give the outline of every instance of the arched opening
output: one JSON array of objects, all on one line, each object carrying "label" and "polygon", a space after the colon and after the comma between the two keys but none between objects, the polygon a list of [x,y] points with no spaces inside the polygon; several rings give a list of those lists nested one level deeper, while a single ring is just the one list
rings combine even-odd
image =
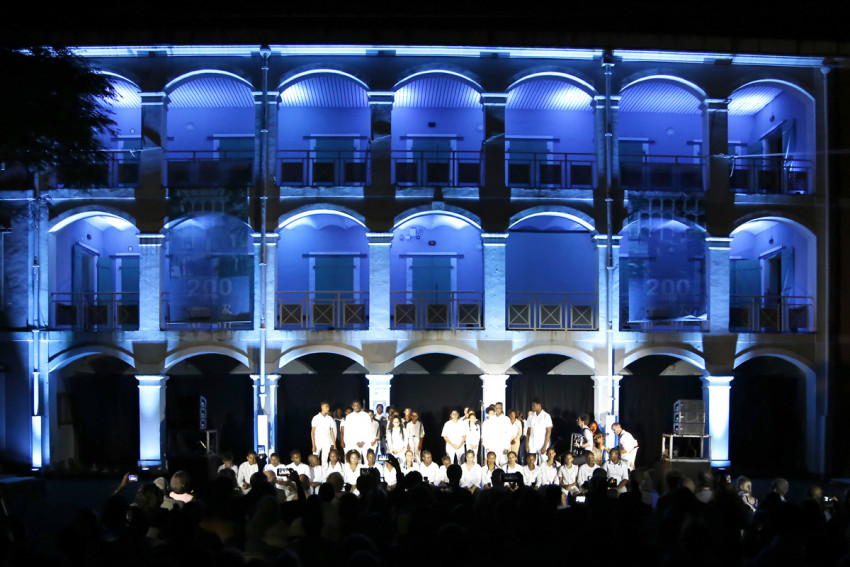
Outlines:
[{"label": "arched opening", "polygon": [[806,377],[802,371],[789,362],[776,357],[760,356],[749,360],[736,368],[730,391],[730,458],[735,469],[750,475],[772,475],[791,476],[809,471],[817,471],[817,464],[811,460],[806,441],[810,423],[807,416],[807,401],[809,397]]},{"label": "arched opening", "polygon": [[364,185],[369,184],[369,163],[371,131],[371,115],[367,92],[363,84],[352,77],[338,72],[317,71],[303,78],[281,85],[278,121],[277,158],[278,184],[286,186],[341,186]]},{"label": "arched opening", "polygon": [[622,232],[619,260],[620,284],[620,330],[657,331],[702,331],[707,323],[707,292],[704,231],[694,226],[680,221],[642,213],[637,220],[627,225]]},{"label": "arched opening", "polygon": [[353,401],[358,399],[366,410],[368,402],[368,390],[364,367],[343,355],[328,353],[314,353],[297,358],[280,369],[278,384],[277,450],[284,462],[290,450],[299,449],[304,456],[311,452],[311,418],[320,411],[321,402],[327,402],[334,417],[337,434],[337,447],[340,448],[339,437],[340,425]]},{"label": "arched opening", "polygon": [[250,226],[236,218],[225,214],[209,214],[185,217],[166,230],[163,251],[164,257],[162,281],[162,329],[249,329],[253,327],[254,257],[253,237]]},{"label": "arched opening", "polygon": [[392,132],[392,177],[395,184],[410,186],[432,186],[449,187],[482,185],[483,170],[481,166],[482,160],[484,128],[484,114],[479,91],[455,74],[434,72],[419,75],[396,90],[391,114]]},{"label": "arched opening", "polygon": [[448,354],[438,353],[430,353],[414,357],[397,366],[393,371],[391,403],[402,415],[406,407],[418,413],[425,432],[423,447],[431,452],[437,462],[445,453],[446,444],[442,437],[442,427],[450,418],[451,411],[457,410],[462,416],[463,409],[467,407],[474,411],[480,422],[482,388],[479,368],[470,362]]},{"label": "arched opening", "polygon": [[391,295],[391,326],[396,329],[483,329],[483,262],[480,229],[461,216],[435,211],[431,213],[412,216],[398,224],[393,231],[390,283]]},{"label": "arched opening", "polygon": [[138,384],[132,368],[123,361],[109,356],[93,354],[74,361],[50,374],[51,388],[55,390],[55,428],[51,432],[51,463],[61,468],[121,472],[134,469],[139,459],[139,403]]},{"label": "arched opening", "polygon": [[506,292],[508,328],[524,330],[574,330],[598,328],[598,279],[599,265],[597,249],[592,239],[592,232],[586,225],[564,215],[543,213],[527,217],[511,226],[506,243]]},{"label": "arched opening", "polygon": [[781,193],[804,194],[812,192],[814,185],[815,144],[814,105],[812,97],[798,88],[780,81],[762,80],[742,86],[730,95],[728,109],[728,155],[733,156],[730,183],[734,190],[740,193]]},{"label": "arched opening", "polygon": [[189,187],[244,187],[251,183],[255,143],[255,105],[251,87],[245,82],[225,73],[209,72],[197,74],[177,83],[176,87],[168,92],[167,130],[169,139],[165,156],[165,184],[171,188]]},{"label": "arched opening", "polygon": [[[515,410],[524,421],[531,408],[531,399],[540,398],[544,409],[551,415],[553,425],[550,443],[560,455],[569,450],[572,433],[578,432],[575,418],[584,413],[593,414],[593,385],[591,369],[575,359],[563,355],[553,354],[538,354],[516,362],[510,370],[506,393],[507,411]],[[525,463],[525,446],[520,446],[521,461]]]},{"label": "arched opening", "polygon": [[656,77],[633,82],[624,88],[620,101],[618,117],[618,144],[620,183],[625,190],[671,192],[700,192],[704,190],[704,128],[702,98],[693,87],[673,77]]},{"label": "arched opening", "polygon": [[794,333],[815,331],[815,305],[817,284],[816,241],[812,233],[795,222],[777,217],[766,217],[745,223],[733,231],[730,249],[730,331],[743,332],[781,332]]},{"label": "arched opening", "polygon": [[595,153],[593,99],[586,87],[560,75],[544,74],[519,82],[509,90],[505,112],[506,183],[509,187],[592,188],[596,182],[596,157]]},{"label": "arched opening", "polygon": [[365,226],[350,217],[327,211],[314,211],[287,223],[279,230],[280,240],[277,248],[276,329],[368,329],[369,250]]},{"label": "arched opening", "polygon": [[[625,367],[629,374],[625,374],[620,383],[620,394],[619,419],[624,429],[633,434],[641,447],[637,465],[641,467],[651,466],[661,459],[661,440],[663,434],[673,433],[674,405],[677,400],[703,400],[701,371],[686,361],[667,355],[650,355],[637,360]],[[681,443],[674,444],[675,458],[698,458],[700,454],[699,440],[684,439]],[[705,459],[710,458],[706,448]]]},{"label": "arched opening", "polygon": [[58,223],[51,231],[49,242],[50,258],[49,286],[50,292],[50,327],[59,330],[135,330],[139,328],[139,284],[140,262],[138,230],[129,220],[107,213],[92,212],[82,214],[69,222]]}]

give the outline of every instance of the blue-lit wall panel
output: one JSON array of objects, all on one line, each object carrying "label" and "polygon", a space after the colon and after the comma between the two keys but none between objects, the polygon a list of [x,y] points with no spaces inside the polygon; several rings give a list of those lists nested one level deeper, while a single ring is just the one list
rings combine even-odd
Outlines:
[{"label": "blue-lit wall panel", "polygon": [[[118,108],[110,107],[111,117],[116,123],[117,136],[141,138],[141,107],[131,108]],[[100,136],[107,148],[114,149],[119,147],[119,143],[111,133],[105,133]]]},{"label": "blue-lit wall panel", "polygon": [[621,112],[619,118],[619,138],[647,138],[653,141],[649,146],[649,155],[672,155],[685,156],[694,155],[694,147],[687,142],[695,140],[704,140],[703,127],[703,120],[701,114],[684,114],[641,112]]},{"label": "blue-lit wall panel", "polygon": [[278,246],[277,291],[310,291],[310,258],[304,256],[312,253],[333,252],[362,255],[359,272],[360,278],[355,290],[368,291],[369,287],[368,252],[368,242],[365,235],[365,228],[354,223],[345,226],[331,225],[318,228],[303,220],[298,222],[296,227],[282,229]]},{"label": "blue-lit wall panel", "polygon": [[254,136],[255,128],[255,108],[169,108],[167,115],[167,131],[169,140],[167,149],[175,151],[182,150],[214,150],[214,141],[209,136],[224,134],[230,134]]},{"label": "blue-lit wall panel", "polygon": [[589,233],[545,233],[515,232],[510,234],[506,244],[506,289],[507,293],[528,292],[550,292],[555,293],[576,292],[597,293],[598,257],[596,247],[592,241]]},{"label": "blue-lit wall panel", "polygon": [[786,223],[768,221],[760,224],[758,231],[742,230],[735,233],[730,248],[730,257],[753,260],[758,260],[761,255],[770,250],[774,250],[779,247],[792,248],[794,257],[793,282],[790,293],[785,295],[800,296],[816,296],[815,281],[812,272],[815,267],[815,259],[810,257],[810,243],[803,234],[791,225]]},{"label": "blue-lit wall panel", "polygon": [[367,146],[368,140],[371,136],[371,116],[369,108],[282,108],[279,113],[278,150],[303,150],[310,149],[311,141],[308,137],[318,135],[349,135],[354,134],[366,138],[358,142],[358,149],[364,150]]},{"label": "blue-lit wall panel", "polygon": [[594,130],[594,116],[592,112],[567,111],[559,110],[522,110],[506,109],[505,114],[505,134],[507,138],[519,136],[550,137],[558,138],[553,144],[553,153],[595,153],[595,146],[593,138]]},{"label": "blue-lit wall panel", "polygon": [[793,153],[805,153],[813,151],[814,144],[813,135],[810,131],[809,117],[806,106],[795,96],[787,92],[783,92],[766,105],[757,114],[750,116],[733,115],[729,117],[729,140],[749,144],[758,143],[763,136],[780,125],[784,121],[794,121],[795,127],[795,136],[790,148]]},{"label": "blue-lit wall panel", "polygon": [[[483,141],[483,110],[466,108],[460,109],[401,108],[392,108],[392,150],[408,150],[408,140],[400,139],[400,136],[413,135],[421,136],[434,135],[455,135],[461,137],[457,140],[456,151],[481,151]],[[434,127],[428,126],[431,122],[435,123]]]}]

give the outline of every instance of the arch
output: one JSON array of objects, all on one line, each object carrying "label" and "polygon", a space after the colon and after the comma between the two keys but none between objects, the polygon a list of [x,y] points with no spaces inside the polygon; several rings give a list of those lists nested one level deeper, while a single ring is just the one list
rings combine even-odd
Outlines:
[{"label": "arch", "polygon": [[771,86],[791,92],[805,101],[812,104],[815,102],[815,98],[810,92],[796,84],[786,80],[771,78],[765,78],[747,82],[736,87],[729,95],[729,97],[733,96],[736,92],[748,87],[759,86]]},{"label": "arch", "polygon": [[531,80],[548,78],[558,80],[574,86],[580,89],[592,98],[598,95],[596,89],[588,82],[576,76],[561,72],[552,71],[534,72],[533,73],[523,76],[516,80],[507,87],[506,92],[508,92],[520,85]]},{"label": "arch", "polygon": [[812,369],[812,362],[799,354],[790,350],[779,348],[758,346],[741,352],[736,354],[732,368],[737,368],[750,360],[760,357],[773,357],[785,360],[803,372],[806,376],[807,380],[815,377],[815,373]]},{"label": "arch", "polygon": [[594,235],[599,233],[595,228],[593,217],[585,213],[573,208],[564,206],[548,206],[544,205],[526,209],[512,216],[509,221],[508,231],[517,224],[525,220],[538,216],[556,216],[568,219],[584,227]]},{"label": "arch", "polygon": [[692,364],[702,372],[703,376],[710,375],[707,371],[704,357],[696,352],[681,347],[671,346],[663,346],[659,345],[655,346],[640,347],[628,354],[624,356],[617,370],[618,373],[623,373],[628,366],[635,361],[648,356],[657,355],[664,355],[669,356],[683,360]]},{"label": "arch", "polygon": [[455,346],[439,344],[428,344],[426,345],[416,346],[397,354],[393,360],[393,369],[405,362],[420,355],[431,354],[445,354],[455,356],[464,360],[472,364],[484,373],[481,369],[481,361],[479,357],[471,351]]},{"label": "arch", "polygon": [[769,215],[765,215],[765,211],[761,210],[744,216],[736,220],[733,225],[734,227],[729,236],[742,229],[747,224],[756,221],[770,221],[789,224],[803,233],[807,240],[812,239],[816,239],[814,232],[804,224],[802,220],[798,220],[789,216]]},{"label": "arch", "polygon": [[525,359],[536,355],[545,354],[553,354],[566,356],[580,362],[590,370],[591,375],[596,375],[596,362],[591,354],[571,346],[560,344],[555,345],[540,345],[528,347],[520,350],[513,353],[504,370],[505,372],[519,362]]},{"label": "arch", "polygon": [[118,219],[136,227],[135,218],[128,213],[115,208],[99,205],[84,205],[62,213],[50,221],[49,226],[49,233],[57,232],[76,221],[97,216],[106,216]]},{"label": "arch", "polygon": [[405,77],[399,81],[393,86],[392,91],[397,91],[412,82],[430,75],[445,76],[458,80],[480,93],[484,91],[483,87],[476,81],[465,75],[456,71],[441,69],[433,69],[415,72]]},{"label": "arch", "polygon": [[179,76],[169,81],[162,90],[167,94],[169,94],[184,84],[188,83],[192,80],[206,76],[220,76],[233,79],[245,85],[253,92],[254,88],[251,82],[244,78],[231,72],[221,70],[209,69],[203,69],[189,72]]},{"label": "arch", "polygon": [[278,361],[278,369],[282,368],[291,362],[297,359],[310,354],[321,354],[325,353],[332,354],[336,354],[347,358],[357,363],[366,368],[363,355],[354,349],[341,345],[312,344],[296,347],[282,353]]},{"label": "arch", "polygon": [[101,70],[95,71],[99,74],[104,75],[129,83],[141,91],[141,89],[137,83],[123,75],[111,71]]},{"label": "arch", "polygon": [[163,367],[163,371],[167,371],[178,363],[195,356],[207,354],[218,354],[230,357],[236,360],[250,370],[251,364],[250,358],[246,352],[226,345],[201,345],[199,346],[191,346],[176,350],[167,355],[164,361]]},{"label": "arch", "polygon": [[326,214],[337,215],[348,219],[360,225],[368,231],[368,228],[365,222],[365,217],[354,210],[339,205],[329,204],[311,204],[302,206],[280,216],[278,220],[277,230],[279,231],[294,222],[307,216],[318,214]]},{"label": "arch", "polygon": [[296,84],[312,77],[311,76],[328,74],[340,76],[349,79],[368,91],[369,87],[363,80],[349,73],[335,69],[321,68],[319,69],[314,69],[298,72],[282,80],[276,89],[279,93]]},{"label": "arch", "polygon": [[228,213],[214,212],[191,212],[171,220],[164,225],[160,232],[164,234],[169,231],[177,227],[182,223],[197,219],[204,217],[222,217],[226,218],[231,222],[239,223],[245,226],[253,234],[253,228],[245,221]]},{"label": "arch", "polygon": [[[706,236],[709,236],[707,229],[696,222],[688,219],[675,216],[668,217],[664,216],[654,216],[649,220],[670,221],[680,223],[689,229],[698,231]],[[618,234],[623,235],[627,230],[629,226],[637,222],[641,222],[639,218],[625,224]]]},{"label": "arch", "polygon": [[649,74],[637,78],[623,85],[619,91],[621,95],[630,88],[642,83],[657,81],[675,85],[681,88],[698,99],[702,102],[706,99],[707,95],[706,91],[693,82],[674,75],[658,74]]},{"label": "arch", "polygon": [[95,344],[76,347],[71,348],[61,352],[51,358],[48,364],[48,372],[51,373],[57,371],[71,363],[82,358],[93,355],[98,355],[111,357],[122,361],[132,368],[136,367],[135,360],[131,352],[112,346]]},{"label": "arch", "polygon": [[433,203],[431,204],[413,208],[403,212],[395,217],[391,231],[395,230],[405,223],[417,217],[432,214],[441,214],[461,220],[481,231],[482,230],[480,218],[464,209],[457,207],[440,203]]}]

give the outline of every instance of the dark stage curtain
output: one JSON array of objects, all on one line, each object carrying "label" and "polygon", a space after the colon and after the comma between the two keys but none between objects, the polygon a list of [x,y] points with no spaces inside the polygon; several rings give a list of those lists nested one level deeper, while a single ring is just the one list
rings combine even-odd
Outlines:
[{"label": "dark stage curtain", "polygon": [[320,411],[320,406],[323,401],[329,402],[332,411],[336,408],[349,408],[353,400],[359,400],[364,403],[364,410],[368,401],[368,388],[365,376],[354,374],[306,374],[304,375],[282,375],[278,382],[278,419],[277,434],[278,444],[277,451],[281,456],[281,462],[289,462],[288,452],[295,449],[300,450],[305,461],[311,450],[310,430],[312,417]]},{"label": "dark stage curtain", "polygon": [[620,382],[620,421],[624,429],[630,432],[636,438],[640,447],[637,464],[639,468],[651,467],[660,460],[662,434],[673,432],[673,406],[676,401],[682,399],[702,399],[702,385],[699,377],[693,376],[626,375]]},{"label": "dark stage curtain", "polygon": [[80,464],[87,467],[93,464],[100,466],[107,465],[134,466],[139,460],[139,403],[137,382],[133,376],[119,375],[85,375],[79,374],[70,377],[66,383],[70,398],[72,419],[77,437]]},{"label": "dark stage curtain", "polygon": [[543,409],[552,415],[553,425],[552,439],[559,454],[568,450],[571,434],[578,431],[576,424],[576,417],[583,413],[593,414],[593,382],[589,376],[539,375],[511,375],[508,381],[506,396],[507,406],[506,411],[515,410],[525,418],[531,407],[531,399],[538,398],[542,401]]},{"label": "dark stage curtain", "polygon": [[474,408],[478,416],[481,402],[482,388],[480,375],[432,375],[418,374],[416,375],[401,375],[393,377],[391,393],[393,404],[401,414],[406,406],[418,412],[425,429],[425,439],[422,447],[431,451],[437,461],[445,454],[445,443],[441,437],[442,427],[449,420],[451,411],[456,408],[461,414],[465,405]]}]

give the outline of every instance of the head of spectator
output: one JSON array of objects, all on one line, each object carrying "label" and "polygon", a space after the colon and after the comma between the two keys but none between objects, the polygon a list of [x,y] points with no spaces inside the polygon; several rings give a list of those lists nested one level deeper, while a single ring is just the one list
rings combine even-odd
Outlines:
[{"label": "head of spectator", "polygon": [[276,484],[277,480],[276,474],[273,470],[269,469],[269,470],[264,471],[264,473],[267,479],[270,484]]},{"label": "head of spectator", "polygon": [[784,502],[789,490],[789,484],[787,480],[781,477],[777,477],[772,481],[771,486],[771,491],[777,493]]},{"label": "head of spectator", "polygon": [[[170,491],[166,477],[157,477],[152,483],[158,488],[159,488],[163,495],[168,494]],[[233,469],[228,469],[231,470]]]},{"label": "head of spectator", "polygon": [[463,473],[460,465],[454,464],[450,464],[447,468],[446,474],[449,482],[450,486],[454,487],[458,487]]},{"label": "head of spectator", "polygon": [[664,479],[666,487],[668,492],[673,492],[681,486],[683,482],[684,476],[682,472],[678,470],[669,470],[665,475]]},{"label": "head of spectator", "polygon": [[188,472],[180,470],[173,474],[170,481],[171,493],[176,494],[188,494],[191,492],[190,481],[190,477]]},{"label": "head of spectator", "polygon": [[147,513],[151,513],[161,507],[164,496],[162,491],[155,485],[153,483],[140,486],[134,500],[134,505]]},{"label": "head of spectator", "polygon": [[335,493],[342,493],[344,486],[344,480],[341,474],[337,472],[333,472],[327,476],[325,484],[330,485]]}]

